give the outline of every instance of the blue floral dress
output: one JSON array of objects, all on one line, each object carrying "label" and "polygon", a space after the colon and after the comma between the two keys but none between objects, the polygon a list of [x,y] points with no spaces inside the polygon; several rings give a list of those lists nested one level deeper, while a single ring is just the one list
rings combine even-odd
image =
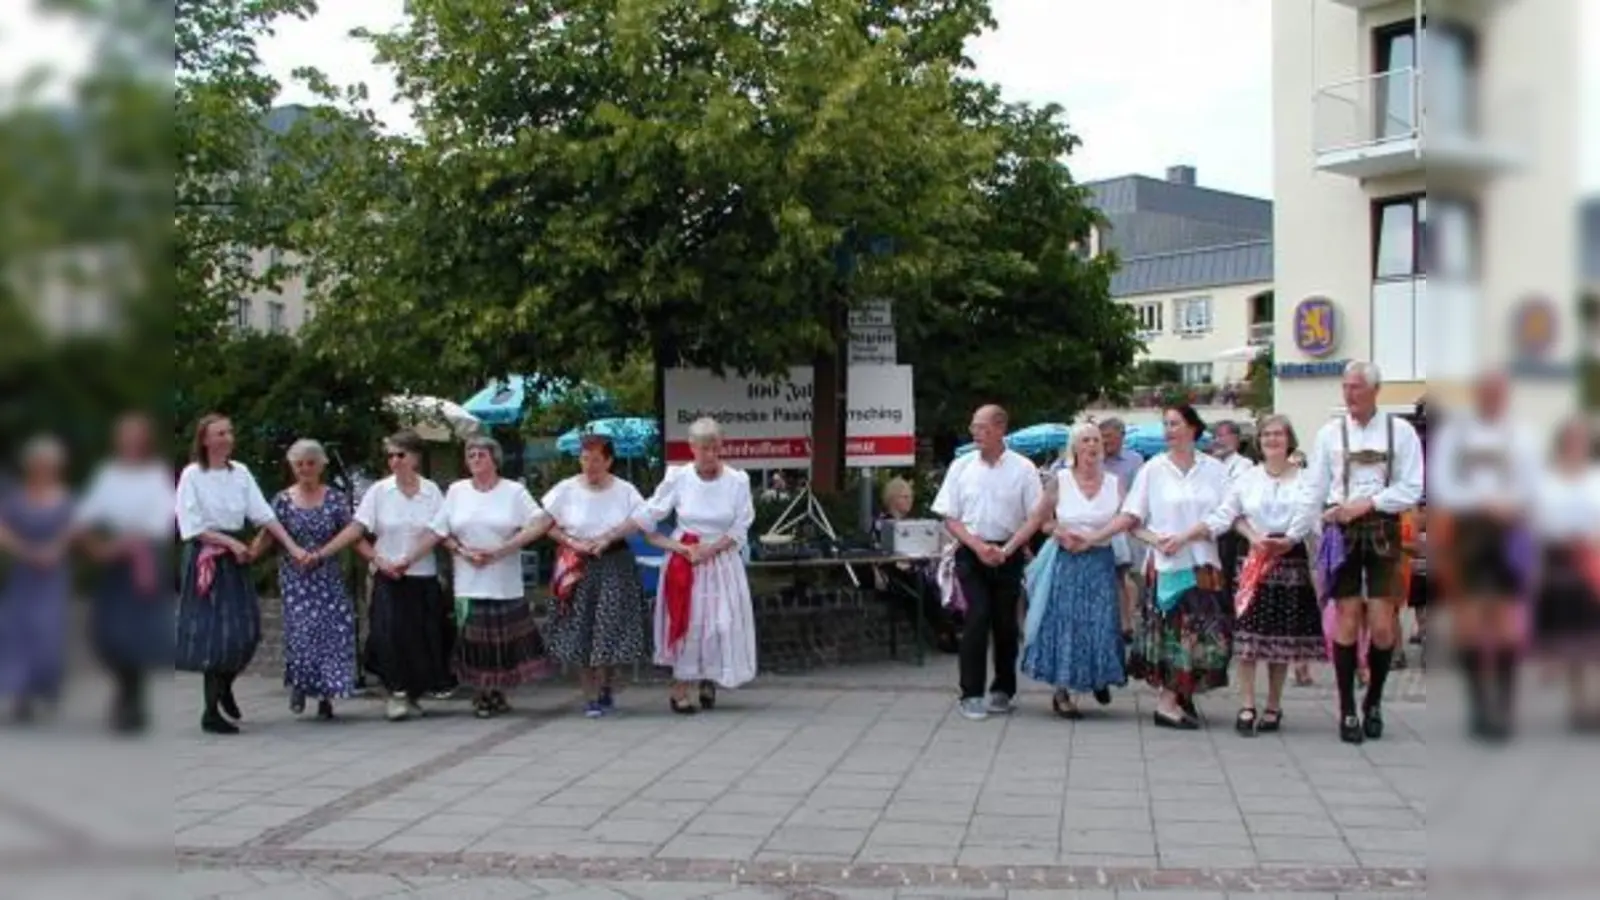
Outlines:
[{"label": "blue floral dress", "polygon": [[[286,555],[280,557],[279,572],[283,603],[283,629],[285,645],[285,686],[305,696],[328,698],[351,697],[356,682],[356,616],[337,558],[324,560],[309,568],[302,568]],[[321,505],[310,509],[295,505],[288,490],[279,493],[272,502],[276,517],[296,543],[309,550],[321,547],[339,533],[352,518],[348,499],[340,492],[329,488]]]}]

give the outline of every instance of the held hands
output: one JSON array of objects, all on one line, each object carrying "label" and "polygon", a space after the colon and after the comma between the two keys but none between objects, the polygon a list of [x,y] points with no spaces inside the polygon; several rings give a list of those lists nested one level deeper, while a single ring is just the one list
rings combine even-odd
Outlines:
[{"label": "held hands", "polygon": [[405,560],[394,561],[379,558],[375,563],[376,569],[380,575],[391,580],[398,580],[402,578],[409,567],[409,563]]},{"label": "held hands", "polygon": [[1295,542],[1283,537],[1271,537],[1261,536],[1251,543],[1269,557],[1281,557],[1291,550]]},{"label": "held hands", "polygon": [[982,546],[978,556],[985,564],[991,567],[997,567],[1005,563],[1009,555],[1003,548],[987,543]]},{"label": "held hands", "polygon": [[1158,534],[1155,546],[1161,553],[1167,556],[1174,556],[1182,552],[1191,539],[1188,534]]},{"label": "held hands", "polygon": [[1370,498],[1359,498],[1334,507],[1325,512],[1323,518],[1324,522],[1342,525],[1348,524],[1375,510],[1375,506]]},{"label": "held hands", "polygon": [[1056,540],[1061,547],[1072,553],[1082,553],[1091,548],[1092,544],[1087,536],[1073,531],[1061,530],[1056,533]]}]

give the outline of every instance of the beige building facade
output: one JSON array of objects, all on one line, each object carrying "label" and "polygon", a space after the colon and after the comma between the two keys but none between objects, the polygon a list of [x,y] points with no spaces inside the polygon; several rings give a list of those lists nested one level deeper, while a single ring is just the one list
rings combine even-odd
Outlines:
[{"label": "beige building facade", "polygon": [[1487,366],[1508,366],[1522,374],[1523,410],[1543,418],[1560,414],[1573,403],[1571,368],[1579,342],[1577,323],[1576,111],[1568,83],[1576,69],[1576,5],[1566,0],[1275,0],[1273,7],[1274,227],[1276,404],[1304,433],[1339,411],[1339,376],[1347,360],[1377,362],[1387,381],[1380,402],[1407,410],[1426,392],[1440,396]]}]

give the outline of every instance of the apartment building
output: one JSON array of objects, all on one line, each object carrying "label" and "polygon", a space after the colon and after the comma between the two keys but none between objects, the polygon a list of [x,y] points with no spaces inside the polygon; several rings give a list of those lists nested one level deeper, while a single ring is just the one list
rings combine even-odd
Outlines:
[{"label": "apartment building", "polygon": [[[311,311],[305,277],[301,274],[290,272],[274,280],[270,288],[257,288],[234,299],[232,310],[232,325],[242,331],[294,334],[308,321]],[[294,256],[274,249],[250,251],[250,265],[254,274],[263,275],[280,266],[293,266]]]},{"label": "apartment building", "polygon": [[[1173,364],[1175,380],[1192,389],[1201,406],[1230,409],[1255,354],[1272,343],[1275,306],[1273,300],[1272,205],[1269,201],[1199,186],[1193,166],[1173,166],[1162,179],[1131,175],[1087,184],[1093,203],[1108,223],[1092,235],[1089,253],[1116,251],[1121,265],[1110,282],[1113,299],[1136,310],[1146,348],[1139,359]],[[1131,419],[1156,418],[1155,405],[1164,385],[1148,385],[1136,395],[1133,409],[1118,411]]]},{"label": "apartment building", "polygon": [[1348,359],[1374,360],[1386,375],[1382,404],[1406,410],[1426,391],[1449,392],[1485,366],[1509,366],[1523,375],[1518,411],[1545,419],[1570,407],[1577,346],[1578,242],[1575,92],[1568,87],[1577,69],[1577,6],[1569,0],[1275,0],[1274,4],[1274,264],[1276,316],[1276,406],[1306,432],[1340,409],[1339,376]]}]

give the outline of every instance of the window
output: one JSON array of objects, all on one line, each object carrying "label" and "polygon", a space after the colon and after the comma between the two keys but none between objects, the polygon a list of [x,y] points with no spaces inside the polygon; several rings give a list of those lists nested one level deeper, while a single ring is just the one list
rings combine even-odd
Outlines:
[{"label": "window", "polygon": [[252,322],[252,304],[250,298],[240,297],[235,300],[234,307],[234,321],[235,327],[241,330],[250,329]]},{"label": "window", "polygon": [[1416,195],[1396,198],[1386,198],[1375,201],[1373,209],[1374,277],[1379,280],[1400,278],[1407,279],[1419,277],[1424,274],[1422,249],[1427,211],[1426,196]]},{"label": "window", "polygon": [[1182,363],[1180,367],[1180,381],[1186,385],[1206,385],[1212,383],[1213,364],[1208,362],[1202,363]]},{"label": "window", "polygon": [[1409,20],[1374,31],[1374,74],[1382,76],[1375,81],[1375,137],[1380,140],[1410,137],[1415,134],[1418,123],[1416,89],[1416,74],[1418,67],[1418,46],[1415,20]]},{"label": "window", "polygon": [[1139,332],[1141,336],[1146,336],[1160,334],[1164,330],[1163,313],[1163,305],[1159,302],[1140,303],[1134,307],[1139,323]]},{"label": "window", "polygon": [[1473,134],[1478,128],[1478,94],[1477,90],[1478,50],[1476,34],[1456,22],[1430,25],[1424,31],[1421,47],[1426,73],[1423,81],[1426,103],[1427,127],[1431,133],[1455,136]]},{"label": "window", "polygon": [[1453,281],[1470,281],[1475,279],[1479,272],[1480,237],[1477,204],[1470,199],[1435,195],[1430,196],[1432,209],[1430,219],[1424,222],[1422,271],[1427,275]]},{"label": "window", "polygon": [[1206,296],[1179,298],[1174,301],[1174,307],[1177,333],[1181,335],[1199,335],[1211,332],[1211,298]]},{"label": "window", "polygon": [[268,325],[268,330],[273,333],[280,333],[286,331],[286,308],[284,303],[280,301],[269,301],[267,305]]}]

